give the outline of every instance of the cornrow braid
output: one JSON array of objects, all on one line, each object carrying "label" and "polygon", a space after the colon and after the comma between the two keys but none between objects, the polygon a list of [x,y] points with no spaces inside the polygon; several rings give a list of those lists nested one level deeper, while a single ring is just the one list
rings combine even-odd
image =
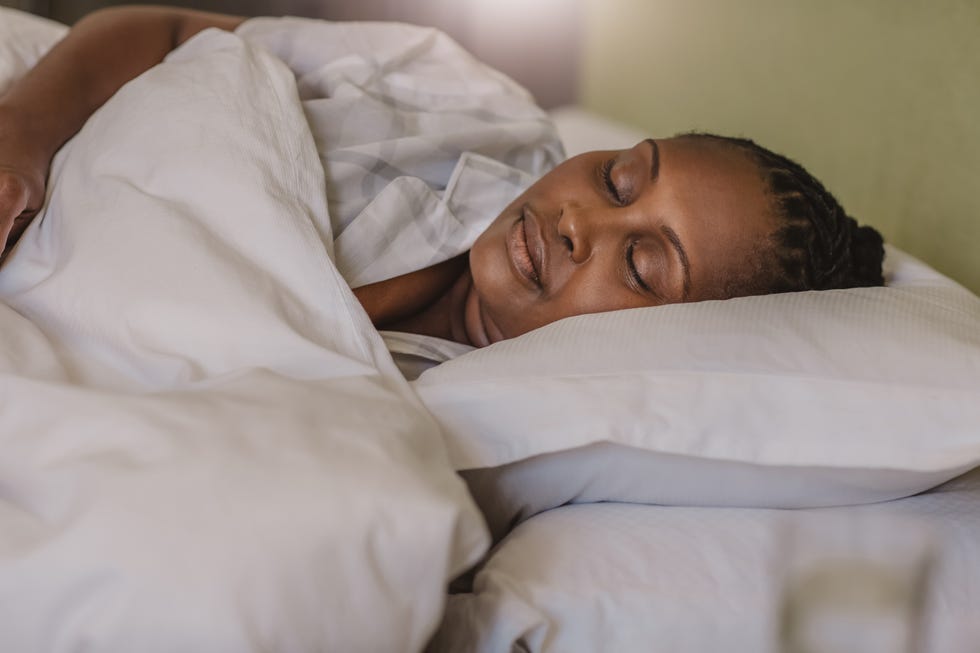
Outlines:
[{"label": "cornrow braid", "polygon": [[737,280],[727,292],[731,295],[819,290],[883,285],[882,263],[884,255],[882,236],[872,227],[858,225],[857,221],[846,213],[834,196],[797,162],[767,149],[748,139],[696,132],[680,135],[687,138],[708,139],[745,151],[759,167],[778,215],[783,223],[772,237],[776,265],[765,265],[755,272],[755,278]]}]

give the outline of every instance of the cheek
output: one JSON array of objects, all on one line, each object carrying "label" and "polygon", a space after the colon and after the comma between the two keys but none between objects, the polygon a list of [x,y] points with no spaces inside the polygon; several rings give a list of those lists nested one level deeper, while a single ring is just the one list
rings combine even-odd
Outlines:
[{"label": "cheek", "polygon": [[553,307],[552,320],[555,320],[575,315],[588,314],[648,306],[651,302],[627,288],[617,279],[610,280],[603,276],[597,275],[592,277],[584,277],[566,286],[563,290],[561,298],[557,298]]},{"label": "cheek", "polygon": [[484,302],[502,294],[508,294],[507,286],[509,273],[505,247],[502,235],[497,234],[496,223],[476,240],[469,253],[469,265],[474,287]]},{"label": "cheek", "polygon": [[639,295],[626,286],[614,271],[615,264],[604,259],[597,259],[591,264],[573,271],[571,275],[563,280],[557,293],[550,296],[533,295],[514,277],[505,249],[503,236],[497,233],[495,224],[475,242],[470,254],[470,267],[474,290],[479,298],[482,316],[488,318],[508,339],[561,319],[577,315],[654,305],[654,301]]},{"label": "cheek", "polygon": [[556,321],[572,316],[654,305],[627,288],[603,278],[584,276],[578,279],[570,280],[557,295],[545,298],[526,298],[520,295],[481,294],[481,302],[484,313],[508,339]]},{"label": "cheek", "polygon": [[498,229],[499,225],[495,223],[477,239],[469,253],[470,272],[473,286],[472,291],[478,296],[481,316],[488,319],[508,338],[519,335],[535,327],[528,325],[528,319],[534,308],[525,288],[515,279],[511,269],[505,245],[505,231]]}]

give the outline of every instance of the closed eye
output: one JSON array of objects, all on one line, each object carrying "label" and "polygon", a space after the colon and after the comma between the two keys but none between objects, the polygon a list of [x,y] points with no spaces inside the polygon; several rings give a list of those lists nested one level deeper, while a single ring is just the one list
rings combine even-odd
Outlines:
[{"label": "closed eye", "polygon": [[649,293],[654,294],[652,288],[644,281],[635,264],[634,255],[634,243],[630,243],[627,250],[627,265],[631,276],[635,282],[640,288]]},{"label": "closed eye", "polygon": [[615,162],[614,158],[606,161],[603,165],[600,172],[602,181],[609,196],[613,199],[616,204],[620,205],[624,204],[623,199],[612,178],[611,172]]}]

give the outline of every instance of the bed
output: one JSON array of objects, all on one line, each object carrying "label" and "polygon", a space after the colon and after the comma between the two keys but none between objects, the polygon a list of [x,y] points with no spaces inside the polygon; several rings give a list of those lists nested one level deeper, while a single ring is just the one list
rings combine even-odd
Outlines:
[{"label": "bed", "polygon": [[[879,355],[916,369],[910,376],[896,368],[880,371],[886,384],[912,382],[914,397],[932,391],[920,384],[931,376],[941,386],[961,373],[967,402],[980,395],[980,372],[975,359],[958,373],[946,348],[977,328],[976,303],[965,294],[971,306],[966,322],[945,314],[932,325],[916,325],[911,304],[894,311],[849,305],[843,330],[818,335],[817,330],[835,329],[830,303],[791,319],[784,300],[772,314],[753,297],[745,324],[713,313],[710,306],[688,325],[659,320],[622,329],[608,322],[600,327],[618,345],[636,345],[632,332],[656,333],[673,344],[645,347],[655,355],[633,366],[636,349],[607,368],[576,369],[562,361],[590,343],[573,332],[551,334],[535,343],[558,342],[553,351],[539,353],[529,374],[515,358],[529,347],[494,354],[475,370],[453,370],[467,361],[456,361],[415,383],[430,407],[450,429],[478,431],[508,448],[521,448],[532,432],[553,434],[558,443],[549,451],[452,451],[492,530],[495,546],[476,569],[457,585],[430,651],[936,651],[976,651],[980,645],[980,469],[968,469],[955,479],[913,495],[912,487],[892,496],[871,496],[886,489],[884,450],[934,438],[948,426],[973,439],[980,422],[950,406],[934,412],[923,402],[898,419],[918,421],[906,442],[884,414],[896,410],[894,395],[875,406],[872,386],[852,386]],[[778,464],[740,468],[732,463],[741,456],[760,462],[761,451],[709,453],[705,441],[666,461],[655,459],[628,432],[640,402],[671,403],[650,398],[664,389],[652,384],[625,401],[605,396],[581,411],[591,395],[612,391],[607,376],[625,371],[630,387],[637,384],[640,371],[669,377],[701,373],[774,374],[781,385],[799,375],[826,376],[805,399],[832,390],[827,382],[845,381],[869,422],[842,425],[841,403],[787,408],[792,399],[753,395],[751,406],[769,406],[763,427],[745,426],[742,434],[803,432],[805,420],[819,423],[809,440],[826,447],[838,432],[857,440],[884,435],[873,461],[832,461],[827,466],[854,466],[852,478],[830,481],[800,459],[815,462],[815,453],[792,452],[791,478],[778,478]],[[550,112],[569,153],[628,146],[643,134],[574,106]],[[889,293],[900,288],[949,286],[952,282],[893,248],[885,261]],[[516,408],[505,384],[514,376],[543,393],[568,382],[548,409],[567,413],[553,428],[536,411]],[[469,403],[461,412],[444,384],[484,383],[505,397]],[[569,442],[575,421],[603,416],[605,442]],[[902,347],[920,349],[918,362],[881,347],[896,316],[901,315]],[[716,398],[710,409],[724,411],[726,436],[738,431],[739,397]],[[489,404],[488,412],[515,411],[520,414],[499,429],[474,414]],[[707,353],[688,346],[672,361],[672,350],[684,335],[709,338]],[[694,440],[714,437],[712,420],[701,414],[687,436]],[[572,388],[591,373],[604,378],[580,395]],[[710,382],[700,377],[685,396],[711,392]],[[845,340],[857,337],[866,351],[836,351]],[[719,348],[735,337],[744,349],[736,358]],[[759,364],[768,356],[799,357],[791,363]],[[829,496],[826,492],[862,485],[857,494]],[[772,333],[759,334],[758,322],[775,323]],[[788,423],[775,415],[784,409],[795,413]],[[661,440],[653,448],[659,454],[673,445]],[[968,335],[970,355],[975,357],[977,338]],[[725,320],[718,329],[703,329],[714,320]],[[685,421],[674,419],[671,428],[685,430]],[[489,394],[487,387],[469,388],[475,394]],[[648,419],[671,410],[661,405]],[[931,344],[931,335],[953,328]],[[725,394],[739,394],[726,380]],[[614,442],[636,445],[616,451]],[[816,347],[807,361],[807,343]]]},{"label": "bed", "polygon": [[[409,382],[402,376],[341,275],[313,122],[285,59],[237,34],[202,33],[114,97],[55,158],[45,212],[26,233],[0,274],[4,408],[0,423],[0,642],[16,651],[741,651],[975,651],[980,640],[980,476],[980,299],[897,249],[889,251],[889,288],[758,298],[568,320],[444,363]],[[0,79],[20,75],[62,32],[61,27],[4,10],[0,15]],[[570,108],[553,114],[568,151],[633,143],[631,131]],[[321,28],[304,21],[308,45]]]}]

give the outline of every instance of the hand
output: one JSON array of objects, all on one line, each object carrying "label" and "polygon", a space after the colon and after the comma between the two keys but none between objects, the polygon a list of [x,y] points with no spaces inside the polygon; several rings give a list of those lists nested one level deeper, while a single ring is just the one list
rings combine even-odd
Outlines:
[{"label": "hand", "polygon": [[44,202],[47,171],[50,164],[50,155],[40,147],[41,140],[31,128],[30,122],[23,114],[5,103],[0,103],[0,264],[5,259],[11,249],[40,210]]},{"label": "hand", "polygon": [[0,252],[0,263],[4,260],[10,249],[17,241],[40,210],[44,200],[45,186],[44,176],[36,171],[25,167],[0,164]]}]

